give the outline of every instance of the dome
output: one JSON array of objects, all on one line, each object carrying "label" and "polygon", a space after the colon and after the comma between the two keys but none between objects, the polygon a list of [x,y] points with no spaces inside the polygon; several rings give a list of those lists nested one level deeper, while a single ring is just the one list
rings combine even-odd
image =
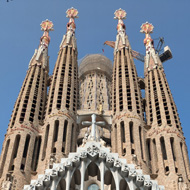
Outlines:
[{"label": "dome", "polygon": [[99,54],[89,54],[91,55],[87,55],[81,62],[79,66],[79,77],[80,77],[85,74],[90,72],[91,71],[95,71],[102,72],[111,77],[112,73],[112,61],[103,55]]}]

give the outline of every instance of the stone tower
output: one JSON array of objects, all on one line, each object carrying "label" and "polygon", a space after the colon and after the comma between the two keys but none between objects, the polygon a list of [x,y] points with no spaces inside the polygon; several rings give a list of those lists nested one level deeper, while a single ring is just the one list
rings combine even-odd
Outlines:
[{"label": "stone tower", "polygon": [[43,119],[47,93],[47,83],[49,68],[48,46],[50,41],[49,31],[53,30],[53,23],[47,20],[43,22],[42,21],[41,26],[44,33],[40,40],[40,44],[38,49],[35,52],[29,64],[29,67],[24,81],[18,97],[16,102],[14,108],[6,135],[4,140],[2,153],[0,161],[0,179],[1,187],[8,189],[21,189],[24,184],[28,183],[31,179],[31,175],[33,171],[35,171],[39,156],[39,149],[41,141],[41,138],[39,137],[40,127],[43,123]]},{"label": "stone tower", "polygon": [[159,55],[155,52],[154,45],[153,41],[150,35],[153,31],[153,25],[147,22],[141,25],[141,32],[145,33],[146,36],[144,40],[144,44],[146,48],[146,52],[144,69],[145,81],[146,107],[146,116],[147,124],[150,128],[147,132],[147,137],[146,142],[150,167],[152,175],[155,178],[169,190],[178,189],[185,189],[188,183],[188,189],[190,188],[189,184],[190,176],[189,160],[186,145],[178,115],[176,106],[171,93],[164,71],[162,62],[160,60]]},{"label": "stone tower", "polygon": [[111,84],[112,68],[112,64],[110,60],[104,56],[100,54],[95,54],[93,55],[89,55],[84,58],[81,63],[79,69],[79,78],[80,90],[79,94],[80,98],[80,110],[88,110],[94,111],[102,109],[102,111],[105,110],[110,110],[111,104]]},{"label": "stone tower", "polygon": [[112,112],[113,116],[112,125],[112,148],[113,152],[118,152],[120,156],[127,158],[128,162],[134,163],[135,161],[138,166],[143,168],[148,173],[148,168],[145,163],[147,160],[145,145],[145,128],[144,130],[145,123],[143,119],[142,100],[140,88],[138,82],[138,78],[131,51],[131,47],[128,38],[126,34],[126,29],[123,20],[126,16],[126,12],[120,9],[115,12],[115,19],[118,19],[117,32],[116,43],[115,41],[114,58],[113,72],[112,83]]},{"label": "stone tower", "polygon": [[111,93],[112,71],[112,62],[108,58],[101,54],[91,54],[93,55],[88,55],[84,58],[82,60],[79,66],[79,107],[77,111],[78,115],[78,120],[79,132],[78,136],[77,141],[78,146],[80,146],[86,133],[90,134],[91,128],[81,125],[82,121],[91,121],[91,115],[95,113],[97,116],[97,120],[101,121],[104,120],[109,127],[98,128],[100,137],[106,142],[107,146],[111,146],[111,133],[109,128],[111,125],[110,108],[111,110]]},{"label": "stone tower", "polygon": [[77,18],[78,12],[76,9],[72,8],[67,10],[67,17],[69,17],[69,21],[67,25],[67,32],[63,37],[55,66],[51,80],[51,84],[49,90],[47,104],[46,113],[44,123],[44,130],[42,136],[43,136],[42,147],[40,154],[39,168],[38,172],[43,172],[47,168],[51,168],[53,163],[54,162],[58,162],[62,157],[66,157],[69,153],[75,151],[76,147],[76,134],[77,130],[76,121],[76,117],[78,98],[78,75],[77,54],[77,50],[75,34],[75,28],[76,28],[74,19]]}]

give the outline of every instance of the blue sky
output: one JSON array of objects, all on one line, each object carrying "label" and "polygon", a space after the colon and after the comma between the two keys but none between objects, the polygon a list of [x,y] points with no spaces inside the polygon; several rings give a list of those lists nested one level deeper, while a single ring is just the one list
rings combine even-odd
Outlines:
[{"label": "blue sky", "polygon": [[[102,48],[105,49],[104,55],[113,60],[113,49],[109,47],[103,47],[104,41],[108,40],[115,41],[117,21],[113,19],[115,10],[122,7],[127,13],[127,19],[124,21],[126,25],[126,31],[129,37],[130,42],[133,49],[143,54],[146,52],[143,44],[144,34],[139,32],[141,24],[148,21],[154,25],[154,32],[152,38],[164,37],[165,41],[165,45],[169,45],[173,54],[173,59],[164,63],[165,72],[175,101],[177,106],[188,148],[190,151],[190,130],[189,126],[190,90],[190,68],[189,51],[190,39],[189,35],[190,31],[190,23],[189,25],[190,13],[189,9],[190,5],[190,0],[161,0],[157,1],[143,0],[89,0],[14,0],[7,3],[6,0],[0,0],[0,63],[1,67],[0,82],[0,148],[2,145],[13,107],[19,92],[27,70],[29,62],[35,50],[39,44],[39,40],[43,33],[40,29],[40,22],[46,19],[53,21],[55,31],[50,33],[51,39],[49,48],[50,64],[50,74],[51,74],[56,60],[59,49],[59,45],[66,30],[66,24],[68,20],[65,16],[66,10],[72,6],[78,9],[79,13],[79,17],[76,21],[77,28],[76,33],[78,49],[78,60],[87,54],[96,53],[102,53]],[[143,62],[135,61],[139,76],[143,76]],[[155,45],[159,42],[155,40]]]}]

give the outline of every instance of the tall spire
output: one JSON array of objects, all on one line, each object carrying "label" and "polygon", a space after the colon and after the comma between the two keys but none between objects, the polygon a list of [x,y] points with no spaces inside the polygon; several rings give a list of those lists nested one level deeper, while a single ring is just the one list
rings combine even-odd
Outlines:
[{"label": "tall spire", "polygon": [[147,22],[141,25],[141,32],[145,34],[144,44],[146,48],[145,64],[144,69],[145,77],[144,81],[145,81],[146,110],[147,125],[149,126],[149,130],[147,132],[147,140],[146,142],[148,151],[149,159],[149,165],[151,169],[152,175],[154,175],[160,183],[164,184],[166,189],[170,189],[170,182],[172,178],[168,177],[172,175],[173,184],[178,185],[180,175],[184,183],[187,183],[190,178],[190,170],[186,145],[178,115],[176,106],[171,93],[164,71],[163,66],[158,54],[155,53],[154,44],[152,39],[150,35],[153,31],[153,25]]},{"label": "tall spire", "polygon": [[138,82],[138,78],[136,69],[131,52],[131,48],[127,37],[125,29],[125,25],[122,20],[126,18],[126,13],[123,9],[119,9],[115,11],[115,18],[118,19],[117,29],[117,33],[115,45],[114,58],[113,72],[112,85],[112,109],[113,113],[112,132],[112,147],[114,152],[118,152],[122,156],[127,157],[127,160],[131,163],[135,163],[140,166],[146,170],[148,170],[144,161],[146,158],[146,153],[145,146],[143,141],[145,132],[144,129],[143,115],[142,104],[141,105],[142,100],[140,88]]},{"label": "tall spire", "polygon": [[76,117],[78,98],[78,73],[76,40],[75,37],[75,25],[74,18],[77,18],[78,12],[76,9],[72,8],[67,10],[67,17],[69,17],[69,22],[67,25],[67,29],[66,33],[63,38],[60,48],[52,77],[51,83],[48,94],[49,94],[47,103],[47,107],[45,121],[45,127],[43,132],[44,140],[42,143],[42,147],[40,157],[41,172],[46,167],[52,167],[52,160],[56,161],[60,160],[63,156],[66,157],[68,153],[75,150],[76,146],[76,136],[77,130]]},{"label": "tall spire", "polygon": [[67,24],[67,30],[66,35],[63,36],[63,39],[61,43],[60,48],[61,48],[68,45],[73,46],[74,50],[76,48],[76,44],[75,31],[76,27],[75,20],[73,19],[78,18],[78,10],[72,7],[73,8],[68,9],[66,12],[67,16],[65,16],[69,18],[69,22]]},{"label": "tall spire", "polygon": [[44,32],[43,36],[41,38],[39,48],[35,52],[30,62],[28,70],[13,111],[5,139],[4,144],[5,142],[6,146],[2,151],[2,156],[0,162],[0,184],[2,183],[5,187],[7,183],[8,184],[12,184],[15,189],[21,189],[24,184],[31,180],[32,173],[31,171],[35,172],[38,162],[39,157],[37,153],[39,151],[41,142],[41,136],[39,136],[40,131],[43,123],[45,106],[47,94],[48,69],[49,65],[48,48],[47,49],[50,39],[48,32],[52,29],[53,23],[47,20],[41,23],[41,25]]}]

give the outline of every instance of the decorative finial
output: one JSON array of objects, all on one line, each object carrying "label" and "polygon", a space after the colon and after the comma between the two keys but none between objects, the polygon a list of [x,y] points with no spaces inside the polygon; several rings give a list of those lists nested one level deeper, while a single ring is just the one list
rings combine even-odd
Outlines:
[{"label": "decorative finial", "polygon": [[145,33],[145,37],[144,42],[145,46],[151,45],[148,43],[151,43],[153,48],[153,41],[151,38],[150,33],[153,33],[154,26],[150,23],[146,22],[147,23],[143,23],[141,26],[141,30],[140,31],[141,33]]},{"label": "decorative finial", "polygon": [[150,23],[146,22],[147,23],[143,23],[141,26],[141,28],[140,32],[147,34],[153,33],[154,26]]},{"label": "decorative finial", "polygon": [[67,16],[65,17],[72,18],[78,18],[78,10],[72,7],[66,11]]},{"label": "decorative finial", "polygon": [[44,33],[40,40],[41,41],[41,45],[46,46],[44,47],[48,47],[50,41],[49,32],[49,31],[53,31],[54,29],[53,30],[53,25],[52,21],[50,21],[47,19],[40,24],[42,32],[43,30],[44,32]]},{"label": "decorative finial", "polygon": [[67,16],[66,14],[66,17],[70,18],[68,23],[67,24],[67,33],[68,31],[75,32],[76,27],[74,18],[78,18],[78,10],[72,7],[73,8],[68,9],[66,12]]},{"label": "decorative finial", "polygon": [[53,30],[53,25],[52,21],[50,21],[47,19],[40,24],[42,32],[43,31],[48,31],[46,32],[50,31],[53,31],[54,29]]},{"label": "decorative finial", "polygon": [[[148,72],[156,68],[157,68],[158,62],[157,56],[154,48],[154,42],[150,35],[150,33],[153,33],[154,26],[150,23],[146,22],[141,25],[141,29],[140,32],[145,33],[144,46],[145,44],[146,50],[145,64],[148,71]],[[153,59],[153,61],[150,60]]]},{"label": "decorative finial", "polygon": [[36,60],[40,60],[40,57],[42,53],[48,46],[50,42],[49,31],[53,31],[54,30],[53,27],[53,23],[47,19],[40,24],[42,32],[43,31],[44,31],[43,35],[40,39],[40,44],[37,52],[36,59]]},{"label": "decorative finial", "polygon": [[76,45],[75,30],[76,29],[75,20],[73,19],[78,18],[78,10],[72,7],[73,8],[68,9],[66,12],[66,17],[70,18],[68,23],[67,24],[67,32],[65,36],[64,34],[62,41],[60,45],[60,48],[66,47],[67,45],[71,45],[75,50],[77,46]]},{"label": "decorative finial", "polygon": [[126,15],[127,15],[126,11],[120,8],[121,9],[116,10],[114,14],[115,14],[114,20],[115,19],[121,20],[126,19]]},{"label": "decorative finial", "polygon": [[126,47],[126,31],[125,33],[126,29],[125,24],[124,25],[123,19],[126,19],[126,15],[127,15],[126,11],[120,8],[121,9],[116,10],[114,14],[115,14],[115,15],[114,19],[118,19],[117,29],[117,33],[118,33],[116,38],[115,47],[114,53],[115,52],[116,52],[120,49],[124,47]]}]

